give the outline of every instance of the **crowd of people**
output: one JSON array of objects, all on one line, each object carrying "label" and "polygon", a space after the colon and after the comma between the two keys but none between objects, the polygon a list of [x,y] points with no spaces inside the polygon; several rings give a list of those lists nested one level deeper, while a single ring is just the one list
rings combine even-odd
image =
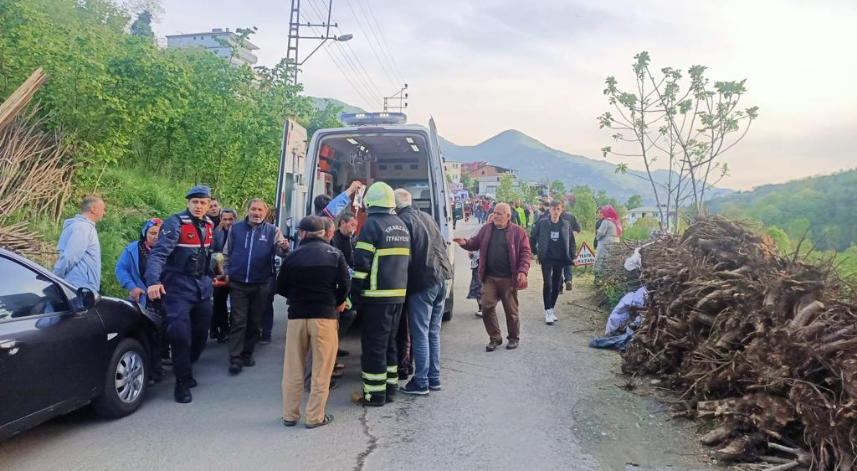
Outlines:
[{"label": "crowd of people", "polygon": [[[234,376],[255,365],[254,353],[257,345],[271,342],[275,293],[289,300],[282,388],[284,426],[294,426],[301,419],[300,405],[305,392],[310,393],[304,415],[307,428],[326,425],[334,419],[324,406],[344,367],[336,358],[349,354],[338,343],[356,317],[361,315],[361,389],[351,394],[354,404],[379,408],[401,393],[423,396],[442,389],[440,362],[440,330],[448,286],[454,275],[440,227],[431,215],[413,207],[410,192],[377,181],[367,189],[358,180],[336,198],[322,194],[313,200],[314,213],[299,221],[297,239],[290,242],[273,222],[267,202],[254,198],[247,203],[243,221],[235,209],[221,207],[207,186],[194,186],[186,195],[187,209],[163,219],[151,218],[141,228],[139,238],[129,243],[116,263],[115,276],[132,301],[164,321],[154,349],[153,374],[156,379],[166,374],[163,365],[171,365],[175,380],[174,399],[180,403],[192,402],[191,389],[197,386],[192,370],[210,338],[228,345],[228,373]],[[502,303],[507,326],[506,349],[515,350],[520,344],[519,291],[527,287],[532,254],[542,266],[545,322],[551,325],[558,320],[555,305],[562,289],[571,290],[571,271],[581,226],[560,200],[542,200],[540,206],[503,203],[479,196],[467,203],[481,225],[472,237],[453,240],[471,253],[472,280],[468,297],[476,299],[489,340],[485,351],[494,351],[504,342],[495,307]],[[106,214],[105,202],[94,195],[82,199],[80,214],[66,221],[58,245],[60,256],[54,271],[74,285],[98,291],[101,283],[101,252],[95,225]],[[621,236],[621,224],[613,207],[603,207],[597,230],[598,256]],[[353,202],[358,191],[362,197],[363,207]]]}]

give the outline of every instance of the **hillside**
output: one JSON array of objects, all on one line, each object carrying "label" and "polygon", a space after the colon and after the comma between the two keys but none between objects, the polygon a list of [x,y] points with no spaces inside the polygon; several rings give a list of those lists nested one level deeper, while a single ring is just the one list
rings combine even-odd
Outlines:
[{"label": "hillside", "polygon": [[324,110],[328,104],[338,107],[342,109],[342,113],[365,113],[366,111],[361,108],[351,105],[335,99],[329,98],[309,97],[312,101],[315,108],[319,110]]},{"label": "hillside", "polygon": [[751,191],[731,194],[710,202],[711,211],[735,218],[750,218],[762,222],[768,227],[777,227],[783,230],[793,242],[806,236],[813,242],[818,250],[831,250],[844,251],[857,242],[857,169],[825,176],[813,177],[775,185],[760,186]]},{"label": "hillside", "polygon": [[[461,146],[446,140],[441,140],[446,160],[466,162],[488,161],[493,164],[518,170],[520,179],[528,181],[561,180],[567,187],[575,185],[587,185],[596,190],[604,190],[612,197],[624,201],[634,194],[640,194],[647,205],[654,202],[651,185],[645,177],[645,172],[630,171],[626,174],[616,174],[616,164],[603,160],[598,160],[553,149],[533,138],[517,130],[507,130],[475,146]],[[665,170],[658,170],[653,174],[661,181],[666,181],[670,174]],[[728,193],[732,190],[719,189],[714,194]]]}]

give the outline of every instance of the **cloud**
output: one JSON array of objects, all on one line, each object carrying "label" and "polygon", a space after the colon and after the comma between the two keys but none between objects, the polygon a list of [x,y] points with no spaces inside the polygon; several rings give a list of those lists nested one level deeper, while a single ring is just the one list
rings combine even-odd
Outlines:
[{"label": "cloud", "polygon": [[[857,142],[850,137],[857,122],[857,94],[852,83],[857,73],[857,56],[850,50],[857,41],[857,5],[846,0],[803,2],[792,0],[714,1],[619,0],[597,3],[581,0],[516,2],[511,0],[435,0],[430,2],[379,0],[334,1],[334,17],[341,30],[356,35],[346,46],[326,46],[305,65],[301,79],[309,94],[334,97],[371,109],[380,109],[383,95],[396,92],[400,76],[409,83],[411,121],[424,123],[434,115],[443,135],[459,144],[475,144],[508,128],[518,129],[553,147],[599,159],[599,148],[610,143],[609,132],[599,131],[595,118],[609,107],[602,93],[604,77],[614,74],[625,86],[634,83],[630,66],[636,53],[648,49],[656,67],[706,64],[712,80],[748,79],[747,106],[760,105],[762,115],[746,139],[725,157],[733,172],[723,183],[740,189],[857,165]],[[260,29],[253,41],[261,47],[259,55],[264,63],[274,63],[285,53],[289,2],[259,0],[241,5],[223,0],[164,0],[166,11],[159,33],[255,25]],[[367,70],[373,84],[361,84],[335,47],[351,57],[355,70]],[[318,16],[307,4],[323,7],[320,0],[303,0],[304,9],[313,19]],[[381,33],[396,64],[392,67],[384,56]],[[373,13],[384,32],[370,28]],[[338,57],[346,79],[327,54]]]}]

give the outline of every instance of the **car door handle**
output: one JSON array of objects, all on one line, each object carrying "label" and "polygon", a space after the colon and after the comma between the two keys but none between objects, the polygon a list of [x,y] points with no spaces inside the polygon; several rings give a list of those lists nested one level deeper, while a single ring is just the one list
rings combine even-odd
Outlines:
[{"label": "car door handle", "polygon": [[5,340],[0,342],[0,351],[6,351],[10,355],[15,355],[18,351],[22,343],[18,341],[12,340]]}]

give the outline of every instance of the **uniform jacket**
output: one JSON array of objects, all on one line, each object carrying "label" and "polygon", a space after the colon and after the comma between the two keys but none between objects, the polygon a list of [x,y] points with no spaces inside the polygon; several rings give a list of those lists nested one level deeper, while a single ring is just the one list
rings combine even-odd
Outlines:
[{"label": "uniform jacket", "polygon": [[73,218],[66,220],[57,247],[59,254],[59,258],[54,268],[54,273],[76,287],[86,287],[98,293],[101,280],[101,252],[99,240],[94,222],[79,213]]},{"label": "uniform jacket", "polygon": [[[551,228],[552,222],[550,217],[545,217],[537,221],[533,229],[531,237],[531,250],[536,253],[542,263],[548,260],[548,251],[551,234]],[[575,244],[571,223],[566,219],[562,217],[559,219],[560,227],[560,239],[566,250],[567,259],[562,261],[567,265],[571,264],[575,255]]]},{"label": "uniform jacket", "polygon": [[211,268],[210,259],[213,234],[213,224],[207,216],[197,219],[186,210],[168,217],[163,223],[158,240],[150,253],[145,276],[146,285],[150,286],[160,283],[164,284],[168,296],[178,289],[182,295],[198,294],[200,299],[208,299],[212,294]]},{"label": "uniform jacket", "polygon": [[[116,264],[114,273],[121,286],[129,292],[135,288],[139,288],[145,291],[147,287],[140,273],[139,266],[140,253],[139,248],[140,240],[130,243],[125,247]],[[140,296],[140,303],[144,308],[146,305],[146,294]]]},{"label": "uniform jacket", "polygon": [[[510,265],[515,274],[523,273],[527,276],[530,265],[531,253],[529,241],[526,231],[522,227],[510,223],[506,235],[506,239],[509,246]],[[473,237],[467,240],[463,246],[464,249],[469,251],[480,250],[479,271],[479,275],[480,281],[485,281],[485,267],[487,260],[491,255],[488,250],[489,243],[494,229],[494,224],[484,224],[477,234]],[[523,289],[527,286],[519,286],[516,289]]]},{"label": "uniform jacket", "polygon": [[314,238],[304,240],[298,248],[293,251],[285,258],[277,280],[277,292],[288,299],[289,307],[288,319],[327,318],[333,319],[337,317],[336,307],[345,302],[351,284],[349,268],[342,253],[322,239]]},{"label": "uniform jacket", "polygon": [[408,293],[416,293],[447,280],[452,279],[452,270],[447,251],[447,247],[439,228],[434,219],[426,213],[409,206],[399,210],[398,216],[405,224],[411,236],[411,257],[408,275]]},{"label": "uniform jacket", "polygon": [[408,274],[411,240],[409,231],[401,219],[384,208],[370,208],[367,212],[367,218],[361,230],[354,252],[354,269],[353,284],[356,294],[360,294],[362,303],[371,304],[399,304],[404,302],[408,284]]},{"label": "uniform jacket", "polygon": [[277,254],[278,248],[277,243],[283,238],[277,227],[267,222],[263,222],[253,228],[248,219],[243,220],[232,225],[223,252],[225,257],[224,266],[224,274],[228,276],[230,281],[235,281],[243,283],[267,283],[275,273],[274,266],[274,258]]}]

